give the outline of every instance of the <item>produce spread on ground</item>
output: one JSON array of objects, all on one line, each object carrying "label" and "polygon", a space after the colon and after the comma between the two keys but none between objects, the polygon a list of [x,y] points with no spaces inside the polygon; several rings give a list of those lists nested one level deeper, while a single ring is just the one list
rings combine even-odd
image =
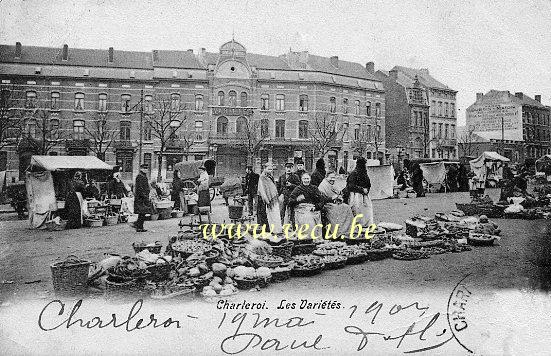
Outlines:
[{"label": "produce spread on ground", "polygon": [[[490,246],[500,239],[498,226],[484,216],[466,216],[460,211],[437,213],[435,217],[418,216],[407,219],[404,226],[391,223],[379,223],[375,234],[370,239],[304,240],[289,240],[276,236],[261,240],[246,236],[238,240],[223,236],[213,240],[204,240],[199,229],[180,230],[177,235],[170,237],[164,247],[162,242],[133,244],[135,256],[110,255],[95,264],[73,257],[52,268],[54,290],[59,293],[82,292],[83,284],[90,294],[104,294],[108,298],[124,298],[149,297],[157,299],[202,297],[208,300],[231,296],[242,290],[258,290],[287,279],[317,275],[325,270],[343,268],[348,264],[375,263],[380,260],[390,258],[401,261],[429,259],[432,255],[464,252],[478,246]],[[82,269],[91,270],[83,276]],[[80,277],[74,274],[80,269]]]}]

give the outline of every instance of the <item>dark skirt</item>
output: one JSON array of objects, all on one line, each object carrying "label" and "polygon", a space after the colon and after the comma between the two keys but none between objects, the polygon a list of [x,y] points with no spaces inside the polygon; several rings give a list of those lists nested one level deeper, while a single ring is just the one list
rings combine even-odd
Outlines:
[{"label": "dark skirt", "polygon": [[210,206],[211,205],[210,196],[209,190],[202,190],[198,192],[198,199],[197,206],[200,207]]},{"label": "dark skirt", "polygon": [[258,195],[257,212],[257,223],[261,226],[265,225],[269,227],[266,209],[266,205],[262,199]]}]

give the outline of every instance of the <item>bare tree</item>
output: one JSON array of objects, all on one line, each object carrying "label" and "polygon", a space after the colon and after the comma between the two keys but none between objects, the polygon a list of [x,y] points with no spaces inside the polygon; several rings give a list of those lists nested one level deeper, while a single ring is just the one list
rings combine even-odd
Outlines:
[{"label": "bare tree", "polygon": [[262,135],[261,121],[255,120],[251,119],[253,118],[245,118],[247,119],[241,122],[241,127],[238,128],[237,137],[242,140],[241,145],[247,152],[247,163],[252,164],[264,142],[267,139],[268,135]]},{"label": "bare tree", "polygon": [[354,137],[353,144],[354,151],[358,156],[365,157],[368,148],[371,141],[371,133],[366,125],[360,125],[357,133],[354,133]]},{"label": "bare tree", "polygon": [[458,146],[459,150],[463,153],[462,156],[472,157],[476,154],[476,149],[475,145],[476,141],[475,127],[471,125],[471,126],[466,127],[466,129],[462,134],[458,136]]},{"label": "bare tree", "polygon": [[320,153],[320,157],[324,157],[334,144],[342,140],[344,131],[342,126],[338,127],[337,124],[337,116],[328,113],[320,112],[316,112],[313,121],[313,127],[309,131],[311,141],[315,150]]},{"label": "bare tree", "polygon": [[22,134],[23,120],[21,117],[17,116],[16,103],[13,97],[14,87],[6,87],[4,85],[1,89],[0,106],[0,150],[3,149],[7,146],[18,144]]},{"label": "bare tree", "polygon": [[47,155],[54,147],[67,138],[67,133],[62,129],[61,122],[57,117],[51,117],[50,110],[41,108],[33,110],[30,120],[35,121],[28,125],[22,135],[22,139],[36,155]]},{"label": "bare tree", "polygon": [[97,113],[97,118],[89,122],[89,125],[85,125],[85,131],[91,140],[90,150],[95,153],[96,157],[102,160],[105,160],[105,154],[112,145],[117,135],[117,130],[112,128],[108,120],[108,112],[102,113]]},{"label": "bare tree", "polygon": [[186,161],[187,161],[190,153],[191,148],[193,147],[196,142],[198,138],[197,136],[198,134],[195,130],[195,128],[191,126],[190,122],[184,124],[184,128],[180,129],[179,138],[181,145],[180,145],[183,150]]},{"label": "bare tree", "polygon": [[180,99],[176,100],[172,98],[168,99],[161,97],[156,97],[152,104],[152,111],[144,113],[145,115],[146,123],[151,129],[151,133],[154,138],[158,139],[160,144],[158,158],[157,156],[158,166],[157,181],[162,181],[162,176],[161,169],[164,156],[168,146],[172,142],[178,139],[178,133],[187,120],[187,116],[183,113],[186,109],[185,105],[180,105]]}]

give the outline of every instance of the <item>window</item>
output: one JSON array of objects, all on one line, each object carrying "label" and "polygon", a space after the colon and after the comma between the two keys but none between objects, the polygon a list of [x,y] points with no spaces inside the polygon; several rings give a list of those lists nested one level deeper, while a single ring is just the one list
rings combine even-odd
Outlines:
[{"label": "window", "polygon": [[75,99],[74,106],[74,110],[79,111],[83,111],[84,109],[84,93],[75,93]]},{"label": "window", "polygon": [[152,113],[153,111],[153,99],[151,95],[145,95],[144,100],[144,111],[147,113]]},{"label": "window", "polygon": [[348,114],[349,109],[348,104],[348,100],[349,99],[345,98],[343,100],[343,112],[344,114]]},{"label": "window", "polygon": [[0,98],[0,107],[5,108],[10,107],[10,105],[9,100],[11,95],[11,91],[6,89],[2,89],[1,91]]},{"label": "window", "polygon": [[217,120],[217,133],[220,134],[227,134],[228,130],[228,119],[225,117],[219,117]]},{"label": "window", "polygon": [[443,112],[442,113],[443,109],[442,102],[438,102],[438,116],[442,116]]},{"label": "window", "polygon": [[419,114],[415,111],[413,111],[411,116],[411,120],[410,125],[413,127],[417,126],[417,114]]},{"label": "window", "polygon": [[240,106],[243,107],[247,107],[248,105],[248,94],[245,92],[241,92],[240,101]]},{"label": "window", "polygon": [[51,94],[50,109],[53,110],[59,110],[60,106],[60,93],[58,92],[52,92]]},{"label": "window", "polygon": [[371,116],[372,115],[371,108],[371,102],[368,101],[366,104],[366,114],[367,116]]},{"label": "window", "polygon": [[172,94],[171,95],[171,111],[173,112],[177,112],[181,111],[180,102],[180,94],[174,93]]},{"label": "window", "polygon": [[27,91],[26,94],[26,98],[25,107],[28,108],[35,108],[37,104],[37,93],[34,91]]},{"label": "window", "polygon": [[299,98],[299,111],[308,111],[308,96],[306,95],[300,95]]},{"label": "window", "polygon": [[261,122],[261,126],[260,128],[262,138],[269,137],[269,124],[268,119],[262,119]]},{"label": "window", "polygon": [[130,139],[131,126],[131,122],[129,121],[121,121],[120,124],[120,140],[125,141],[129,141]]},{"label": "window", "polygon": [[306,120],[300,120],[299,123],[299,130],[298,134],[299,138],[306,139],[308,138],[308,121]]},{"label": "window", "polygon": [[436,123],[432,123],[432,137],[435,138],[436,138]]},{"label": "window", "polygon": [[228,101],[229,106],[234,107],[237,105],[237,93],[233,90],[229,92],[229,103]]},{"label": "window", "polygon": [[379,140],[381,139],[381,126],[379,125],[377,125],[376,130],[376,139]]},{"label": "window", "polygon": [[449,124],[445,124],[444,131],[444,138],[447,139],[448,139],[449,135]]},{"label": "window", "polygon": [[100,112],[104,112],[107,111],[107,94],[103,93],[102,93],[98,95],[98,109]]},{"label": "window", "polygon": [[131,99],[131,95],[127,94],[123,94],[122,96],[121,94],[121,112],[125,113],[129,113],[131,109],[130,103]]},{"label": "window", "polygon": [[195,98],[195,110],[198,111],[202,111],[204,107],[203,95],[196,95]]},{"label": "window", "polygon": [[236,121],[236,133],[242,133],[240,134],[246,133],[247,129],[247,119],[244,117],[238,117]]},{"label": "window", "polygon": [[331,97],[330,100],[330,111],[331,113],[335,113],[336,111],[336,99],[335,97]]},{"label": "window", "polygon": [[37,124],[35,119],[27,119],[25,122],[25,131],[28,136],[32,138],[35,138],[36,136],[36,132]]},{"label": "window", "polygon": [[219,91],[218,94],[218,105],[221,106],[225,106],[225,95],[223,91]]},{"label": "window", "polygon": [[284,138],[285,136],[285,121],[283,120],[276,120],[275,123],[275,137],[278,138]]},{"label": "window", "polygon": [[50,119],[50,129],[51,135],[55,135],[56,134],[60,127],[60,123],[59,119]]},{"label": "window", "polygon": [[372,141],[372,137],[373,133],[372,131],[372,127],[371,125],[367,125],[367,141],[370,142]]},{"label": "window", "polygon": [[144,128],[143,139],[147,141],[152,141],[152,129],[151,124],[147,123],[144,126]]},{"label": "window", "polygon": [[349,141],[349,133],[348,131],[349,127],[349,123],[343,123],[342,127],[343,133],[343,140],[347,142]]},{"label": "window", "polygon": [[375,115],[376,117],[380,117],[381,115],[381,103],[376,103],[375,106]]},{"label": "window", "polygon": [[440,123],[438,125],[438,138],[442,138],[442,129],[443,125],[444,124]]},{"label": "window", "polygon": [[354,140],[359,140],[360,138],[360,128],[361,130],[360,124],[356,124],[354,130]]},{"label": "window", "polygon": [[451,110],[450,115],[451,117],[455,117],[455,105],[456,104],[452,103],[449,105],[451,106]]},{"label": "window", "polygon": [[84,138],[85,122],[82,120],[75,120],[73,123],[73,139],[78,140],[83,140]]},{"label": "window", "polygon": [[262,94],[261,97],[261,110],[269,110],[269,95],[267,94]]},{"label": "window", "polygon": [[355,115],[360,115],[360,102],[361,101],[357,100],[355,102],[355,112],[354,110]]},{"label": "window", "polygon": [[437,109],[436,102],[434,99],[432,102],[431,109],[432,115],[436,115],[437,113]]},{"label": "window", "polygon": [[445,116],[448,117],[449,115],[449,105],[446,101],[445,106]]},{"label": "window", "polygon": [[131,173],[133,169],[133,156],[132,152],[124,151],[118,151],[116,154],[116,164],[121,167],[123,173]]},{"label": "window", "polygon": [[203,133],[203,121],[197,120],[199,121],[195,121],[195,125],[196,139],[198,141],[202,141],[204,140]]},{"label": "window", "polygon": [[144,153],[143,160],[143,164],[147,165],[149,171],[151,171],[152,165],[151,166],[152,160],[152,154],[150,153]]},{"label": "window", "polygon": [[285,109],[285,96],[282,94],[277,94],[276,97],[276,111],[284,111]]}]

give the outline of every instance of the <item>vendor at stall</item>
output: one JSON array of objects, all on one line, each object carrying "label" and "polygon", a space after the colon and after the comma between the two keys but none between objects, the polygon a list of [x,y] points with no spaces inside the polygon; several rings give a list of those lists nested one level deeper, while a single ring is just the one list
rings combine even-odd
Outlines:
[{"label": "vendor at stall", "polygon": [[113,198],[120,199],[128,196],[129,192],[121,178],[121,173],[119,172],[115,172],[112,178],[108,183],[107,189],[107,193],[109,198]]},{"label": "vendor at stall", "polygon": [[350,196],[348,201],[355,216],[362,214],[362,218],[357,220],[361,225],[365,226],[373,224],[373,208],[371,200],[368,195],[371,187],[371,183],[367,173],[366,162],[365,158],[361,157],[357,159],[356,166],[353,172],[351,172],[347,179],[347,186],[346,186]]},{"label": "vendor at stall", "polygon": [[279,197],[278,191],[273,176],[273,172],[274,168],[271,162],[265,164],[265,168],[259,178],[258,189],[257,219],[257,223],[261,226],[267,226],[267,230],[268,232],[273,225],[273,233],[278,234],[282,233],[282,224],[278,197]]},{"label": "vendor at stall", "polygon": [[95,179],[90,179],[87,185],[86,186],[84,193],[84,197],[87,199],[94,199],[99,200],[100,198],[100,192],[97,186]]},{"label": "vendor at stall", "polygon": [[66,228],[71,229],[77,228],[81,228],[83,223],[82,204],[84,199],[83,195],[85,188],[82,172],[77,171],[74,175],[72,180],[69,185],[65,202],[65,207],[67,223]]},{"label": "vendor at stall", "polygon": [[198,186],[197,190],[198,194],[198,201],[197,205],[200,207],[210,206],[210,199],[209,188],[210,178],[204,166],[199,167],[200,173],[198,180]]},{"label": "vendor at stall", "polygon": [[329,172],[326,177],[321,183],[318,188],[322,194],[332,201],[325,204],[324,208],[326,221],[334,227],[338,224],[340,232],[347,232],[351,230],[351,226],[354,216],[351,207],[343,202],[342,190],[337,188],[335,184],[336,180],[336,176],[334,172]]},{"label": "vendor at stall", "polygon": [[294,189],[289,198],[289,206],[294,210],[295,224],[299,226],[309,226],[309,229],[313,229],[315,225],[322,223],[321,218],[321,210],[326,203],[332,202],[332,200],[321,193],[317,186],[311,185],[311,177],[308,173],[304,173],[301,178],[301,184]]},{"label": "vendor at stall", "polygon": [[288,204],[289,198],[294,189],[301,183],[299,177],[294,173],[292,171],[293,164],[288,161],[285,165],[285,173],[280,176],[278,180],[277,187],[279,195],[282,196],[280,207],[281,220],[285,223],[292,223],[294,219],[291,213],[291,208],[288,209]]}]

